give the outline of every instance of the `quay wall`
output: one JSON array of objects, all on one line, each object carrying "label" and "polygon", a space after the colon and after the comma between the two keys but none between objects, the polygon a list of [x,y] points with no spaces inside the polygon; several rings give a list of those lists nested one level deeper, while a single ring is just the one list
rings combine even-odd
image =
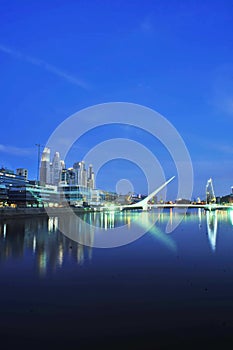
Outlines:
[{"label": "quay wall", "polygon": [[[37,216],[55,216],[61,214],[65,214],[70,212],[70,208],[45,208],[18,208],[20,207],[13,208],[7,207],[9,208],[0,208],[0,220],[6,218],[30,217]],[[72,210],[76,213],[86,213],[87,211],[85,208],[72,208]],[[92,211],[93,210],[89,209],[88,208],[88,212]]]}]

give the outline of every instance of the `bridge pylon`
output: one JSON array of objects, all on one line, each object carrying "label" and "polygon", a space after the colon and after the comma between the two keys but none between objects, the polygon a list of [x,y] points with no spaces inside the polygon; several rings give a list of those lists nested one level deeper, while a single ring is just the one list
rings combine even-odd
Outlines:
[{"label": "bridge pylon", "polygon": [[209,204],[214,204],[216,203],[216,199],[214,191],[212,179],[211,178],[207,181],[206,190],[206,203]]},{"label": "bridge pylon", "polygon": [[142,208],[143,211],[147,211],[148,209],[148,201],[152,198],[172,181],[175,177],[176,176],[173,176],[167,181],[154,191],[145,198],[139,202],[133,204],[127,205],[124,206],[124,209],[131,209],[138,208]]}]

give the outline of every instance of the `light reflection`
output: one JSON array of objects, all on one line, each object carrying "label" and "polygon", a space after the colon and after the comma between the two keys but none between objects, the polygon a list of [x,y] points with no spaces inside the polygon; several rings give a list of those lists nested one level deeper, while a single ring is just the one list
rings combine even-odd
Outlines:
[{"label": "light reflection", "polygon": [[77,248],[77,260],[80,265],[82,265],[84,261],[84,250],[82,245],[78,245]]},{"label": "light reflection", "polygon": [[[127,230],[132,230],[132,221],[144,230],[148,227],[151,227],[148,234],[172,252],[176,252],[179,247],[176,242],[176,230],[171,234],[166,234],[166,225],[173,226],[182,214],[178,209],[169,209],[164,211],[158,210],[153,210],[146,212],[135,211],[90,213],[86,213],[82,215],[75,220],[70,220],[69,216],[65,215],[57,217],[42,217],[12,220],[7,219],[0,223],[0,261],[6,260],[10,258],[23,258],[29,250],[36,262],[36,267],[40,275],[44,275],[50,270],[54,271],[58,268],[62,267],[72,259],[78,264],[86,263],[92,259],[93,250],[92,248],[94,240],[96,227],[111,229],[116,227],[126,225]],[[218,222],[228,222],[232,228],[233,222],[233,210],[228,210],[205,211],[202,209],[187,212],[183,226],[184,233],[192,227],[193,223],[199,228],[200,232],[207,232],[208,240],[212,251],[216,251]],[[68,238],[61,233],[63,228],[74,233],[75,241]],[[206,229],[201,227],[204,216],[206,220]],[[65,260],[66,255],[70,258]]]},{"label": "light reflection", "polygon": [[[136,223],[141,226],[144,229],[148,228],[146,227],[151,227],[148,233],[150,234],[169,249],[170,250],[174,252],[176,252],[177,248],[175,241],[170,237],[166,234],[159,228],[155,225],[153,225],[153,223],[162,218],[162,222],[164,219],[164,214],[161,215],[161,212],[156,212],[158,211],[152,212],[143,212],[141,216],[141,220]],[[172,220],[173,214],[171,210],[169,216],[171,222],[172,224]]]},{"label": "light reflection", "polygon": [[218,215],[217,210],[215,211],[207,211],[206,215],[207,229],[208,237],[210,245],[213,251],[217,250],[216,249],[217,232],[218,220]]},{"label": "light reflection", "polygon": [[49,217],[48,220],[48,230],[49,232],[53,232],[57,230],[58,226],[58,217]]},{"label": "light reflection", "polygon": [[3,228],[3,236],[5,240],[6,237],[7,227],[6,223],[4,223]]},{"label": "light reflection", "polygon": [[230,218],[232,226],[233,224],[233,210],[230,210],[229,213]]},{"label": "light reflection", "polygon": [[164,234],[164,232],[162,230],[155,226],[154,226],[150,229],[149,233],[153,235],[154,239],[155,238],[166,246],[166,248],[167,248],[172,251],[175,252],[177,251],[177,246],[174,240],[170,239],[172,238]]},{"label": "light reflection", "polygon": [[61,243],[60,242],[59,248],[58,257],[58,261],[60,268],[62,266],[63,260],[63,247]]},{"label": "light reflection", "polygon": [[[6,222],[0,223],[0,231],[3,235],[0,235],[0,261],[24,257],[28,251],[31,251],[36,263],[36,269],[40,276],[45,276],[49,270],[54,270],[63,266],[65,255],[70,255],[78,264],[82,263],[86,252],[88,261],[92,258],[92,248],[83,246],[78,247],[78,243],[72,241],[58,231],[58,217],[39,217],[35,218],[30,218],[14,220],[6,220]],[[92,243],[90,233],[82,230],[84,226],[82,220],[81,220],[76,228],[86,237],[86,243]],[[76,253],[78,249],[79,253],[77,255]]]},{"label": "light reflection", "polygon": [[36,236],[33,236],[33,255],[35,253],[36,249]]},{"label": "light reflection", "polygon": [[51,232],[53,231],[53,217],[49,217],[48,222],[48,231]]},{"label": "light reflection", "polygon": [[198,212],[199,224],[199,229],[201,229],[202,225],[202,209],[200,208],[198,208]]},{"label": "light reflection", "polygon": [[106,231],[108,228],[108,217],[106,212],[104,216],[104,222],[105,224],[104,227]]},{"label": "light reflection", "polygon": [[38,257],[38,262],[39,272],[41,276],[45,276],[47,271],[47,257],[46,252],[42,252]]},{"label": "light reflection", "polygon": [[171,207],[170,210],[170,224],[172,228],[173,218],[173,211]]}]

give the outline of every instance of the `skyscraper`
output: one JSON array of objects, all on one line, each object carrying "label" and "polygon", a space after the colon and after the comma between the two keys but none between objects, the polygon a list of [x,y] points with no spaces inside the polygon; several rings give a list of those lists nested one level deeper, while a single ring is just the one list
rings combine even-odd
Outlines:
[{"label": "skyscraper", "polygon": [[51,165],[50,169],[51,169],[50,179],[50,183],[53,185],[58,185],[59,181],[60,181],[60,177],[62,168],[61,163],[60,156],[59,152],[55,152]]},{"label": "skyscraper", "polygon": [[43,151],[42,153],[40,167],[40,184],[42,185],[49,184],[50,182],[50,149],[46,147]]},{"label": "skyscraper", "polygon": [[90,164],[88,170],[87,186],[88,188],[93,189],[95,188],[95,181],[93,168],[92,164]]},{"label": "skyscraper", "polygon": [[74,163],[73,167],[76,171],[78,176],[78,185],[85,187],[87,187],[87,172],[85,168],[85,162],[83,161],[79,162]]},{"label": "skyscraper", "polygon": [[61,169],[65,169],[65,164],[64,160],[60,160],[61,168]]},{"label": "skyscraper", "polygon": [[216,203],[216,199],[213,187],[213,183],[211,178],[207,181],[206,190],[206,203]]}]

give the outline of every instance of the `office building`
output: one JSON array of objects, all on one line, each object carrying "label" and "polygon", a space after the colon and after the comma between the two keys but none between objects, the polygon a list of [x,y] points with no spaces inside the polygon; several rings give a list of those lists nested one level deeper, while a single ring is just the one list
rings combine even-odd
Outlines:
[{"label": "office building", "polygon": [[60,204],[60,194],[54,187],[56,186],[35,186],[28,184],[20,186],[11,186],[8,191],[8,203],[18,205],[16,206],[29,207],[34,206],[38,207],[43,206],[52,206]]},{"label": "office building", "polygon": [[24,176],[24,177],[27,181],[28,177],[28,170],[24,168],[20,168],[16,169],[16,174],[20,176]]},{"label": "office building", "polygon": [[60,156],[59,152],[55,152],[52,162],[50,165],[50,184],[54,185],[58,185],[59,181],[60,181],[62,166],[60,158]]},{"label": "office building", "polygon": [[95,180],[93,168],[92,164],[90,164],[88,170],[87,185],[88,188],[93,189],[95,188]]},{"label": "office building", "polygon": [[79,162],[74,163],[73,167],[76,171],[78,175],[78,185],[82,186],[83,187],[87,187],[87,172],[85,168],[85,162],[83,161]]},{"label": "office building", "polygon": [[0,184],[4,185],[7,187],[9,187],[15,185],[23,185],[29,182],[28,181],[25,177],[21,175],[15,174],[13,170],[10,170],[5,168],[1,168],[0,171]]},{"label": "office building", "polygon": [[44,150],[42,153],[40,167],[40,185],[44,186],[45,184],[49,184],[51,179],[50,178],[50,149],[48,148],[44,148]]}]

